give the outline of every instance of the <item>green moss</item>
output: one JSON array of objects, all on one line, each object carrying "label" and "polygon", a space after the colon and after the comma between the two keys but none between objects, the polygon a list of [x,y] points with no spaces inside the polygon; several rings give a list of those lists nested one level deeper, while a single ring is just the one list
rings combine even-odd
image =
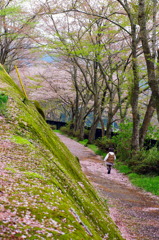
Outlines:
[{"label": "green moss", "polygon": [[33,172],[24,172],[25,175],[27,175],[27,177],[32,178],[36,178],[43,179],[45,178],[41,175],[37,173]]},{"label": "green moss", "polygon": [[19,144],[26,144],[30,145],[31,143],[26,139],[20,136],[13,135],[15,136],[12,136],[11,140],[16,143]]},{"label": "green moss", "polygon": [[7,170],[13,173],[16,173],[17,172],[16,169],[15,169],[11,167],[6,167],[5,170]]},{"label": "green moss", "polygon": [[8,85],[8,88],[6,89],[8,92],[12,90],[14,90],[14,95],[16,92],[19,96],[24,98],[25,97],[21,90],[20,89],[14,82],[12,79],[7,73],[1,64],[0,65],[0,78],[1,82],[2,82]]}]

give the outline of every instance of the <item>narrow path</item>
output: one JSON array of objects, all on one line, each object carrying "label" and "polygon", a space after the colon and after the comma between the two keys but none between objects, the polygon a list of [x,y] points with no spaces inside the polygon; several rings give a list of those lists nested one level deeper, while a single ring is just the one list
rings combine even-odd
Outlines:
[{"label": "narrow path", "polygon": [[145,192],[140,189],[133,186],[129,181],[127,177],[119,173],[113,168],[111,174],[107,174],[107,170],[103,163],[102,157],[96,155],[89,149],[71,139],[57,133],[62,142],[66,145],[73,154],[78,157],[83,171],[87,177],[94,186],[99,193],[103,198],[108,199],[108,203],[111,217],[114,221],[120,230],[123,237],[127,240],[159,240],[159,197],[153,195]]}]

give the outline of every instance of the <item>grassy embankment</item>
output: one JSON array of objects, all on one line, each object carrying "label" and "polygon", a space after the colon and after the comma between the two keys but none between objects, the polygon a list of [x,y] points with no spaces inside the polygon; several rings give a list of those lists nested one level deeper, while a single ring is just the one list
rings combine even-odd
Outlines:
[{"label": "grassy embankment", "polygon": [[0,239],[25,239],[29,240],[38,239],[61,239],[69,240],[72,239],[79,240],[83,239],[88,240],[96,239],[123,240],[117,228],[109,216],[108,209],[105,201],[100,198],[95,190],[83,173],[77,160],[53,132],[38,112],[32,102],[26,99],[23,93],[0,65],[0,93],[3,103],[1,107],[0,118],[0,169],[1,173],[0,178],[0,209],[1,213],[0,224]]}]

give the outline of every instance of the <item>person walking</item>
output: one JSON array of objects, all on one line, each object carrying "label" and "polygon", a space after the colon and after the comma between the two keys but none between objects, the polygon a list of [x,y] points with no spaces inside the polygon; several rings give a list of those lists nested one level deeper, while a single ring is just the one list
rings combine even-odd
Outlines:
[{"label": "person walking", "polygon": [[111,170],[111,168],[114,164],[115,159],[116,161],[116,156],[114,152],[114,148],[109,148],[109,150],[107,154],[104,159],[104,162],[106,162],[108,172],[106,173],[110,174]]}]

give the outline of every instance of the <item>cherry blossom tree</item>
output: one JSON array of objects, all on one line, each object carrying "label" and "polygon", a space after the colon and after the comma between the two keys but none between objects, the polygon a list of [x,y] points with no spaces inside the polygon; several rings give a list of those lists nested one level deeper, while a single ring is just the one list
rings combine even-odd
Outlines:
[{"label": "cherry blossom tree", "polygon": [[19,66],[28,64],[29,59],[36,57],[34,56],[31,57],[30,51],[33,46],[35,46],[35,42],[38,35],[37,36],[35,28],[36,22],[36,17],[39,10],[36,12],[32,12],[30,8],[27,9],[22,3],[16,0],[2,0],[0,3],[0,53],[1,51],[0,58],[0,63],[4,65],[8,71],[12,70],[15,64]]}]

